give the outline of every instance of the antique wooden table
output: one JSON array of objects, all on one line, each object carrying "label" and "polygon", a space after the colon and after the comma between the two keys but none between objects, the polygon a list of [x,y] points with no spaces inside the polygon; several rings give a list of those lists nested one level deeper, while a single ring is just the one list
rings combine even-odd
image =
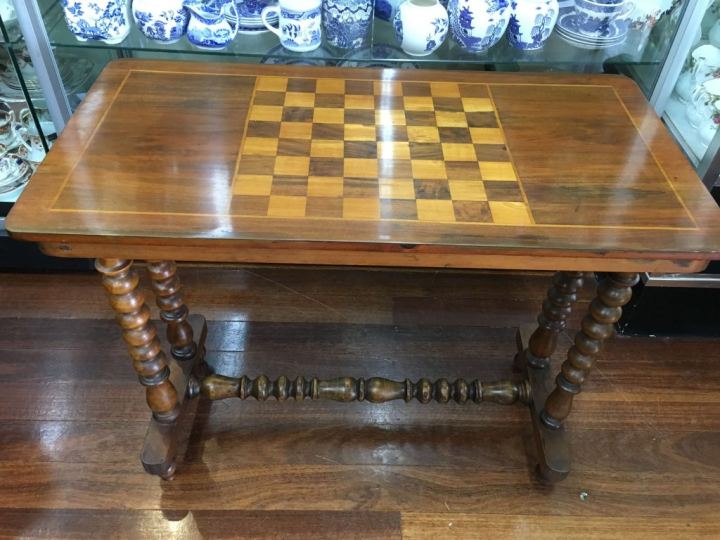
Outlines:
[{"label": "antique wooden table", "polygon": [[[94,257],[153,414],[141,459],[147,471],[167,478],[174,474],[179,420],[193,397],[279,399],[394,400],[520,403],[528,406],[534,429],[540,473],[546,480],[559,480],[569,472],[569,460],[563,424],[603,342],[610,336],[640,272],[697,272],[720,255],[720,212],[633,81],[616,76],[376,70],[131,61],[117,61],[105,69],[14,208],[6,224],[14,237],[39,243],[44,252],[59,257]],[[204,359],[205,322],[201,316],[188,316],[173,260],[254,263],[494,269],[557,270],[534,333],[521,336],[514,379],[490,383],[477,380],[395,381],[379,378],[231,378],[208,373]],[[586,270],[607,272],[558,377],[553,382],[548,364]],[[145,259],[172,351],[167,356],[157,335],[131,260]]]}]

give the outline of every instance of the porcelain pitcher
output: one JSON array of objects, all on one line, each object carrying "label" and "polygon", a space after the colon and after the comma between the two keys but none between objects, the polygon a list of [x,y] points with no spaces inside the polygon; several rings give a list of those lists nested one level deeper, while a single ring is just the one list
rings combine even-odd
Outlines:
[{"label": "porcelain pitcher", "polygon": [[237,34],[238,30],[239,19],[235,0],[184,0],[184,6],[190,11],[190,19],[187,32],[188,39],[192,44],[201,49],[218,50],[224,48],[233,41]]},{"label": "porcelain pitcher", "polygon": [[190,16],[184,5],[184,0],[134,0],[132,9],[135,22],[140,31],[151,40],[167,44],[176,43],[186,32]]},{"label": "porcelain pitcher", "polygon": [[80,42],[91,40],[102,41],[109,44],[117,44],[124,40],[130,32],[130,23],[129,10],[130,0],[60,0],[68,28]]}]

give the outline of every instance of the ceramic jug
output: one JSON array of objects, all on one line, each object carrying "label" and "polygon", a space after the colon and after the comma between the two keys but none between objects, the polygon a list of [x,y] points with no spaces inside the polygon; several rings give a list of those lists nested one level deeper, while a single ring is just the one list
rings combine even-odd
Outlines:
[{"label": "ceramic jug", "polygon": [[430,54],[442,45],[447,35],[449,23],[446,9],[436,0],[405,0],[398,8],[393,20],[396,37],[405,53],[415,56],[425,56]]},{"label": "ceramic jug", "polygon": [[110,44],[117,44],[124,40],[130,32],[130,23],[129,10],[130,0],[60,0],[68,28],[79,41],[97,40]]},{"label": "ceramic jug", "polygon": [[484,52],[494,45],[501,39],[507,28],[510,20],[511,10],[507,0],[450,0],[448,8],[450,15],[450,23],[453,39],[462,47],[471,52]]},{"label": "ceramic jug", "polygon": [[170,44],[177,42],[186,32],[190,16],[184,5],[184,0],[134,0],[132,8],[133,16],[137,26],[142,33],[150,39],[161,43]]},{"label": "ceramic jug", "polygon": [[[319,48],[322,41],[322,27],[321,0],[279,0],[278,4],[264,8],[261,15],[263,23],[266,28],[278,36],[283,47],[289,50],[297,52],[309,52]],[[277,20],[278,26],[273,25],[272,20]]]},{"label": "ceramic jug", "polygon": [[542,48],[557,23],[559,12],[558,0],[512,0],[511,5],[511,13],[508,32],[508,40],[513,47],[524,50],[536,50]]},{"label": "ceramic jug", "polygon": [[188,39],[192,44],[201,49],[216,50],[223,49],[234,40],[238,31],[239,19],[235,0],[184,0],[184,6],[190,11],[190,19],[187,32]]}]

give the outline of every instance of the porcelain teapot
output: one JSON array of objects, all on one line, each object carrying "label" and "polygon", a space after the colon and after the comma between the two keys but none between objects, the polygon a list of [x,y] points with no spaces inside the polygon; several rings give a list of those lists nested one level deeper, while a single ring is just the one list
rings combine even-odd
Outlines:
[{"label": "porcelain teapot", "polygon": [[233,41],[238,32],[239,18],[235,0],[184,0],[184,5],[189,11],[191,15],[187,32],[188,40],[198,48],[216,50],[224,48]]}]

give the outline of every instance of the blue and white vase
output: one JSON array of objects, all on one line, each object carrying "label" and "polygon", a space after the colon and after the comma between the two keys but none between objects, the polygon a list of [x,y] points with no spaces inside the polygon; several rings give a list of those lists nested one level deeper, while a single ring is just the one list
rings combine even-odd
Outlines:
[{"label": "blue and white vase", "polygon": [[501,39],[507,28],[510,20],[511,10],[507,0],[449,0],[450,23],[453,39],[462,47],[471,52],[484,52],[493,46]]},{"label": "blue and white vase", "polygon": [[[312,51],[320,47],[322,41],[321,6],[321,0],[280,0],[279,5],[266,7],[262,12],[262,20],[266,27],[280,38],[280,42],[286,49],[297,52],[303,52]],[[279,26],[273,26],[269,20],[277,13]]]},{"label": "blue and white vase", "polygon": [[427,56],[439,48],[447,36],[449,24],[447,10],[436,0],[405,0],[399,7],[393,19],[393,24],[397,40],[406,54],[414,56]]},{"label": "blue and white vase", "polygon": [[190,17],[188,10],[184,6],[184,0],[134,0],[132,8],[133,16],[137,26],[142,33],[150,39],[165,44],[171,44],[176,42],[184,36],[187,30]]},{"label": "blue and white vase", "polygon": [[237,35],[239,20],[235,0],[184,0],[184,6],[190,11],[190,19],[187,31],[188,40],[199,49],[216,50],[222,49],[229,45]]},{"label": "blue and white vase", "polygon": [[524,50],[536,50],[541,48],[552,32],[558,19],[559,7],[558,0],[511,0],[511,14],[507,38],[513,47]]},{"label": "blue and white vase", "polygon": [[329,44],[342,49],[359,48],[364,46],[369,32],[373,11],[373,0],[323,0],[322,7],[322,13],[323,23],[326,40]]},{"label": "blue and white vase", "polygon": [[79,41],[86,41],[90,40],[101,41],[110,44],[116,44],[122,42],[130,32],[130,18],[129,10],[130,0],[60,0],[68,28]]}]

